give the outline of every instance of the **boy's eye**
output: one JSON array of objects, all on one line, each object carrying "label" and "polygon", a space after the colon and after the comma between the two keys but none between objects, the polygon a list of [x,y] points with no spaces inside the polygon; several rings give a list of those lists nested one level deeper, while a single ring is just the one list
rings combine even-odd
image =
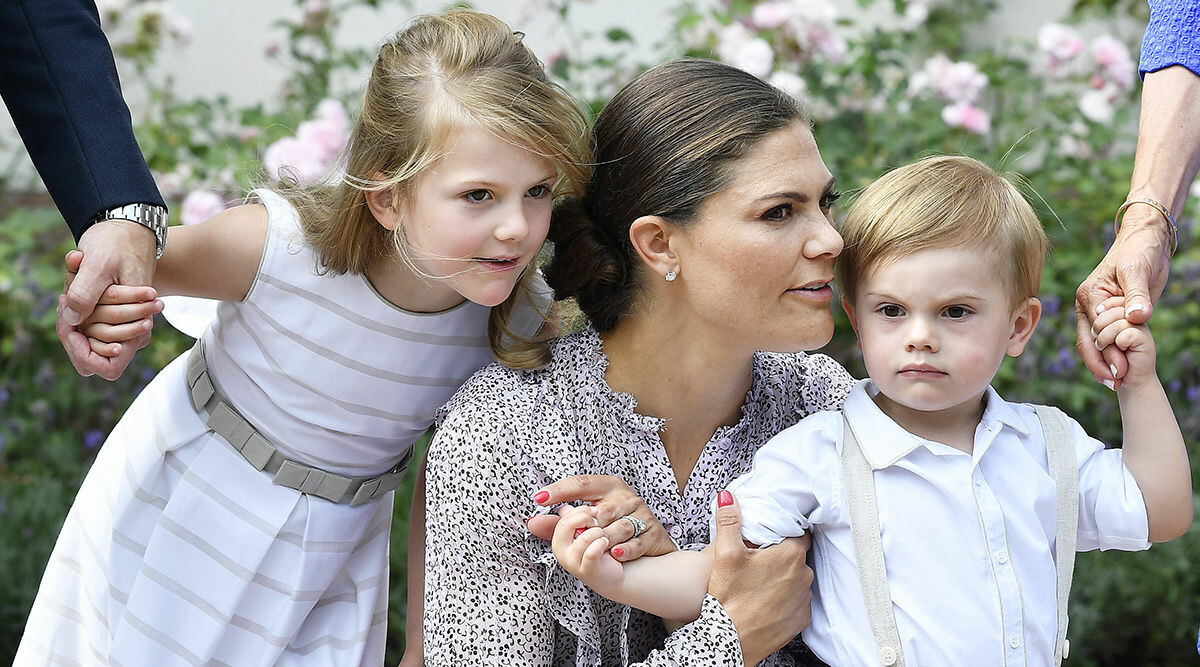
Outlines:
[{"label": "boy's eye", "polygon": [[466,193],[462,196],[469,201],[477,203],[482,202],[490,198],[490,193],[486,190],[474,190]]},{"label": "boy's eye", "polygon": [[878,309],[878,312],[885,317],[890,318],[900,317],[903,313],[902,309],[898,306],[894,305],[884,305]]},{"label": "boy's eye", "polygon": [[970,310],[963,306],[951,306],[946,308],[944,312],[947,317],[951,319],[960,319],[965,317],[970,314]]},{"label": "boy's eye", "polygon": [[840,192],[836,191],[830,191],[823,196],[820,201],[820,208],[824,211],[828,211],[838,199],[842,196]]},{"label": "boy's eye", "polygon": [[768,210],[762,215],[762,219],[770,221],[778,221],[787,219],[791,215],[792,209],[792,204],[782,204]]},{"label": "boy's eye", "polygon": [[548,196],[551,191],[550,187],[544,184],[540,184],[531,188],[527,191],[527,195],[533,198],[542,198]]}]

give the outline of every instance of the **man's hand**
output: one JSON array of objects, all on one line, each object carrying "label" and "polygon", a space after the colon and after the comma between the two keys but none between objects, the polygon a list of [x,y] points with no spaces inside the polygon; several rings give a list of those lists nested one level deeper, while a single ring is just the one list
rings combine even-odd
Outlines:
[{"label": "man's hand", "polygon": [[66,260],[65,296],[60,298],[59,315],[56,327],[59,338],[77,372],[83,376],[97,374],[111,381],[119,377],[131,361],[134,353],[149,342],[150,331],[127,343],[105,348],[109,352],[115,352],[114,356],[105,356],[96,352],[88,338],[77,330],[77,326],[89,317],[106,288],[114,284],[146,287],[145,300],[152,301],[157,295],[150,286],[153,280],[156,247],[154,235],[149,229],[130,221],[112,220],[97,223],[88,228],[80,239],[77,250],[68,254]]}]

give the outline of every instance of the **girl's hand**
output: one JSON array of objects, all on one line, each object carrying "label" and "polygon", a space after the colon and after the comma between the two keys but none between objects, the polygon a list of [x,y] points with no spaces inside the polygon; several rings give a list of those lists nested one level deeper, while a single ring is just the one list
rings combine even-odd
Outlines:
[{"label": "girl's hand", "polygon": [[163,309],[163,301],[155,299],[154,289],[148,287],[115,285],[107,287],[90,316],[76,328],[87,337],[92,350],[101,356],[112,357],[121,354],[122,344],[140,340],[148,334],[153,325],[152,317]]},{"label": "girl's hand", "polygon": [[556,526],[552,540],[553,550],[557,560],[566,570],[593,590],[602,595],[619,587],[624,582],[624,567],[608,553],[609,540],[596,524],[594,507],[580,506],[564,512]]},{"label": "girl's hand", "polygon": [[1139,385],[1148,381],[1158,383],[1155,366],[1156,360],[1155,347],[1151,333],[1145,324],[1135,324],[1126,319],[1125,299],[1121,297],[1113,297],[1102,302],[1092,327],[1096,348],[1102,350],[1111,345],[1122,351],[1124,358],[1127,362],[1126,367],[1121,369],[1113,388],[1117,389],[1124,385]]},{"label": "girl's hand", "polygon": [[[596,475],[576,475],[553,483],[534,493],[534,499],[539,505],[548,506],[571,502],[587,502],[595,511],[594,518],[611,545],[610,550],[616,560],[626,562],[645,556],[663,555],[677,550],[676,546],[658,520],[640,497],[635,494],[623,480],[614,476]],[[529,531],[538,538],[550,540],[560,517],[553,515],[532,517],[527,523]],[[632,522],[621,519],[626,515],[637,517],[645,523],[647,529],[634,539]]]}]

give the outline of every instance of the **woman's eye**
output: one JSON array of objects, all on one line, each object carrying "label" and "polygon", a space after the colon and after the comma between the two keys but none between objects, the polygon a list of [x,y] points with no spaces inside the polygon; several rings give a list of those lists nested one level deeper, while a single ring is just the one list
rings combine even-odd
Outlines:
[{"label": "woman's eye", "polygon": [[877,310],[885,317],[890,318],[900,317],[903,313],[902,309],[898,306],[894,305],[884,305]]},{"label": "woman's eye", "polygon": [[762,216],[762,219],[772,221],[778,221],[787,219],[791,215],[792,209],[791,204],[783,204],[767,210]]},{"label": "woman's eye", "polygon": [[971,313],[966,307],[960,306],[950,306],[944,310],[946,316],[951,319],[960,319],[965,317]]},{"label": "woman's eye", "polygon": [[527,195],[533,198],[542,198],[548,196],[551,191],[551,187],[541,184],[527,190]]},{"label": "woman's eye", "polygon": [[836,191],[830,191],[823,196],[820,201],[820,206],[822,210],[829,210],[837,200],[842,196],[840,192]]},{"label": "woman's eye", "polygon": [[490,193],[486,190],[473,190],[462,196],[470,202],[479,203],[485,201],[491,197]]}]

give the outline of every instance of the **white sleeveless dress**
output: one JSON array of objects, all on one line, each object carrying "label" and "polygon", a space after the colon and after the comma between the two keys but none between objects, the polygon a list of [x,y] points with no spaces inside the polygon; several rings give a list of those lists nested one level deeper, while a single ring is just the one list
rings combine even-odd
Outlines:
[{"label": "white sleeveless dress", "polygon": [[[380,665],[383,660],[387,610],[388,546],[393,493],[351,508],[272,484],[271,476],[253,469],[224,439],[208,430],[190,402],[185,376],[186,354],[170,363],[144,390],[110,434],[82,486],[53,551],[17,653],[15,665]],[[288,458],[348,476],[376,476],[395,465],[433,421],[434,413],[473,372],[492,360],[485,334],[489,309],[469,302],[436,314],[403,312],[379,296],[363,276],[321,273],[315,253],[304,241],[294,209],[273,191],[255,192],[269,212],[269,232],[259,274],[244,302],[222,303],[204,338],[210,373],[218,390]],[[515,318],[515,332],[532,336],[541,322],[534,308],[549,304],[545,290]]]}]

